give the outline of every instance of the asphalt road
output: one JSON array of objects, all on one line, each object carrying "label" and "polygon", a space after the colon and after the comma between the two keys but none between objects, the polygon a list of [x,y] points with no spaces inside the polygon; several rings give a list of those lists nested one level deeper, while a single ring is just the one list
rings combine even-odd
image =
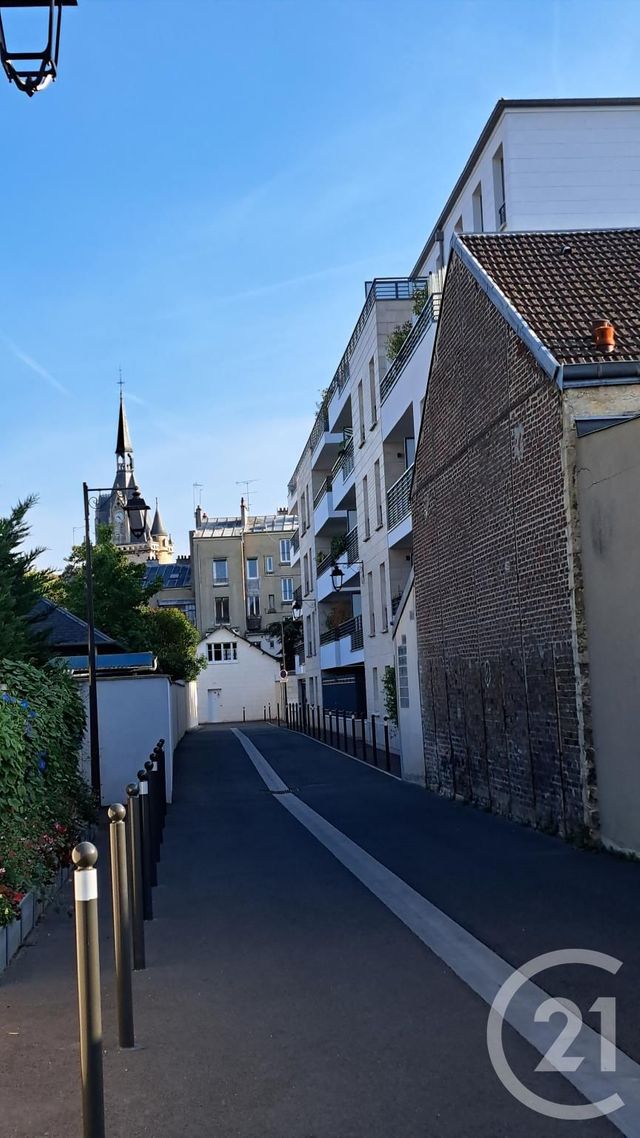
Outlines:
[{"label": "asphalt road", "polygon": [[[576,1124],[537,1115],[511,1097],[494,1074],[486,1049],[487,1006],[382,903],[286,811],[265,785],[236,737],[227,729],[205,727],[185,737],[176,761],[176,799],[170,811],[155,895],[156,919],[147,928],[148,969],[134,977],[139,1048],[126,1054],[115,1047],[111,953],[106,910],[103,914],[105,1079],[109,1138],[200,1136],[223,1138],[506,1138],[576,1134]],[[266,726],[245,726],[247,735],[295,795],[514,966],[541,952],[577,945],[619,955],[624,967],[607,989],[618,997],[618,1046],[640,1059],[638,1021],[637,865],[585,852],[474,810],[438,799],[298,735]],[[64,905],[46,918],[0,984],[0,1138],[76,1138],[80,1133],[72,922]],[[508,1026],[504,1041],[513,1068],[539,1092],[560,1103],[583,1102],[568,1082],[556,1073],[533,1073],[540,1056]],[[585,1011],[602,987],[600,978],[581,968],[555,971],[544,978],[547,991],[569,996]],[[610,1120],[579,1122],[580,1135],[618,1135]]]}]

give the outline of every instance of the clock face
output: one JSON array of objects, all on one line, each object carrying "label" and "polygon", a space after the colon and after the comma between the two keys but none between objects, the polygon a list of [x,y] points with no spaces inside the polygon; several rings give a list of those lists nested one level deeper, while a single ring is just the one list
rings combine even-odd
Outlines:
[{"label": "clock face", "polygon": [[116,510],[114,517],[116,522],[120,524],[124,521],[124,512],[121,510]]}]

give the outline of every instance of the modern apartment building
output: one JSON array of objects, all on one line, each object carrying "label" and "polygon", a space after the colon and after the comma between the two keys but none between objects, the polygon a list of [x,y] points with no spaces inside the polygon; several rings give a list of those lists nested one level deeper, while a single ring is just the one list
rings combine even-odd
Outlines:
[{"label": "modern apartment building", "polygon": [[[384,714],[382,683],[386,666],[394,664],[393,622],[412,568],[413,540],[409,501],[416,441],[420,425],[450,245],[453,233],[632,226],[640,224],[640,99],[599,100],[501,100],[494,109],[409,276],[399,279],[379,278],[365,284],[365,302],[289,484],[289,513],[300,517],[299,533],[293,537],[293,564],[300,563],[306,659],[299,669],[300,694],[313,704]],[[404,670],[418,669],[416,659],[403,661]],[[409,711],[420,718],[419,706]]]},{"label": "modern apartment building", "polygon": [[287,513],[286,509],[264,516],[248,516],[243,500],[238,517],[210,518],[199,507],[196,512],[196,525],[190,536],[192,582],[194,593],[197,626],[203,635],[218,627],[230,627],[257,644],[265,640],[265,628],[290,616],[296,587],[299,583],[299,568],[292,564],[292,540],[297,527],[297,518]]}]

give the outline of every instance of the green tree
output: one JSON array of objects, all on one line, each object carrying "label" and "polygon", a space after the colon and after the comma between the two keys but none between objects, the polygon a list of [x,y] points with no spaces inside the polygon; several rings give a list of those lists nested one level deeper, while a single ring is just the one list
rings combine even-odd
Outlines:
[{"label": "green tree", "polygon": [[[98,526],[97,540],[92,550],[95,627],[118,641],[124,646],[135,650],[139,648],[143,625],[143,611],[152,595],[160,588],[160,584],[144,586],[145,565],[130,562],[122,550],[113,543],[109,526]],[[73,547],[65,568],[57,583],[52,599],[62,604],[77,616],[86,619],[86,552],[84,543]]]},{"label": "green tree", "polygon": [[35,568],[35,562],[43,551],[40,547],[25,552],[23,546],[30,533],[30,527],[27,521],[28,512],[38,499],[31,494],[15,506],[7,517],[0,518],[0,658],[8,658],[16,661],[41,662],[49,655],[45,640],[33,615],[34,606],[41,596],[49,573]]},{"label": "green tree", "polygon": [[200,640],[200,634],[183,612],[176,608],[165,607],[156,609],[149,608],[143,609],[140,638],[146,650],[151,651],[157,656],[160,670],[175,680],[191,681],[196,679],[198,674],[206,665],[206,660],[202,657],[196,657],[195,650]]},{"label": "green tree", "polygon": [[283,622],[274,622],[267,626],[265,630],[266,635],[274,639],[281,640],[284,633],[284,651],[285,667],[290,671],[294,670],[296,653],[298,654],[303,642],[302,627],[302,620],[295,620],[291,617],[286,617]]}]

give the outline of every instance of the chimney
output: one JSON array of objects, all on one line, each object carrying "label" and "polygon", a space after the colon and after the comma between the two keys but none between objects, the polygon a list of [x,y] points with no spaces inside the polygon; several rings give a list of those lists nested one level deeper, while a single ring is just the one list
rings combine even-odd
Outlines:
[{"label": "chimney", "polygon": [[202,510],[200,505],[197,505],[195,512],[195,518],[196,528],[201,528],[203,519],[202,516]]},{"label": "chimney", "polygon": [[596,347],[608,354],[614,352],[616,345],[616,337],[614,325],[608,319],[601,319],[594,323],[593,331]]},{"label": "chimney", "polygon": [[241,526],[243,530],[246,528],[246,524],[247,512],[245,503],[244,498],[241,498],[240,509],[241,522]]}]

